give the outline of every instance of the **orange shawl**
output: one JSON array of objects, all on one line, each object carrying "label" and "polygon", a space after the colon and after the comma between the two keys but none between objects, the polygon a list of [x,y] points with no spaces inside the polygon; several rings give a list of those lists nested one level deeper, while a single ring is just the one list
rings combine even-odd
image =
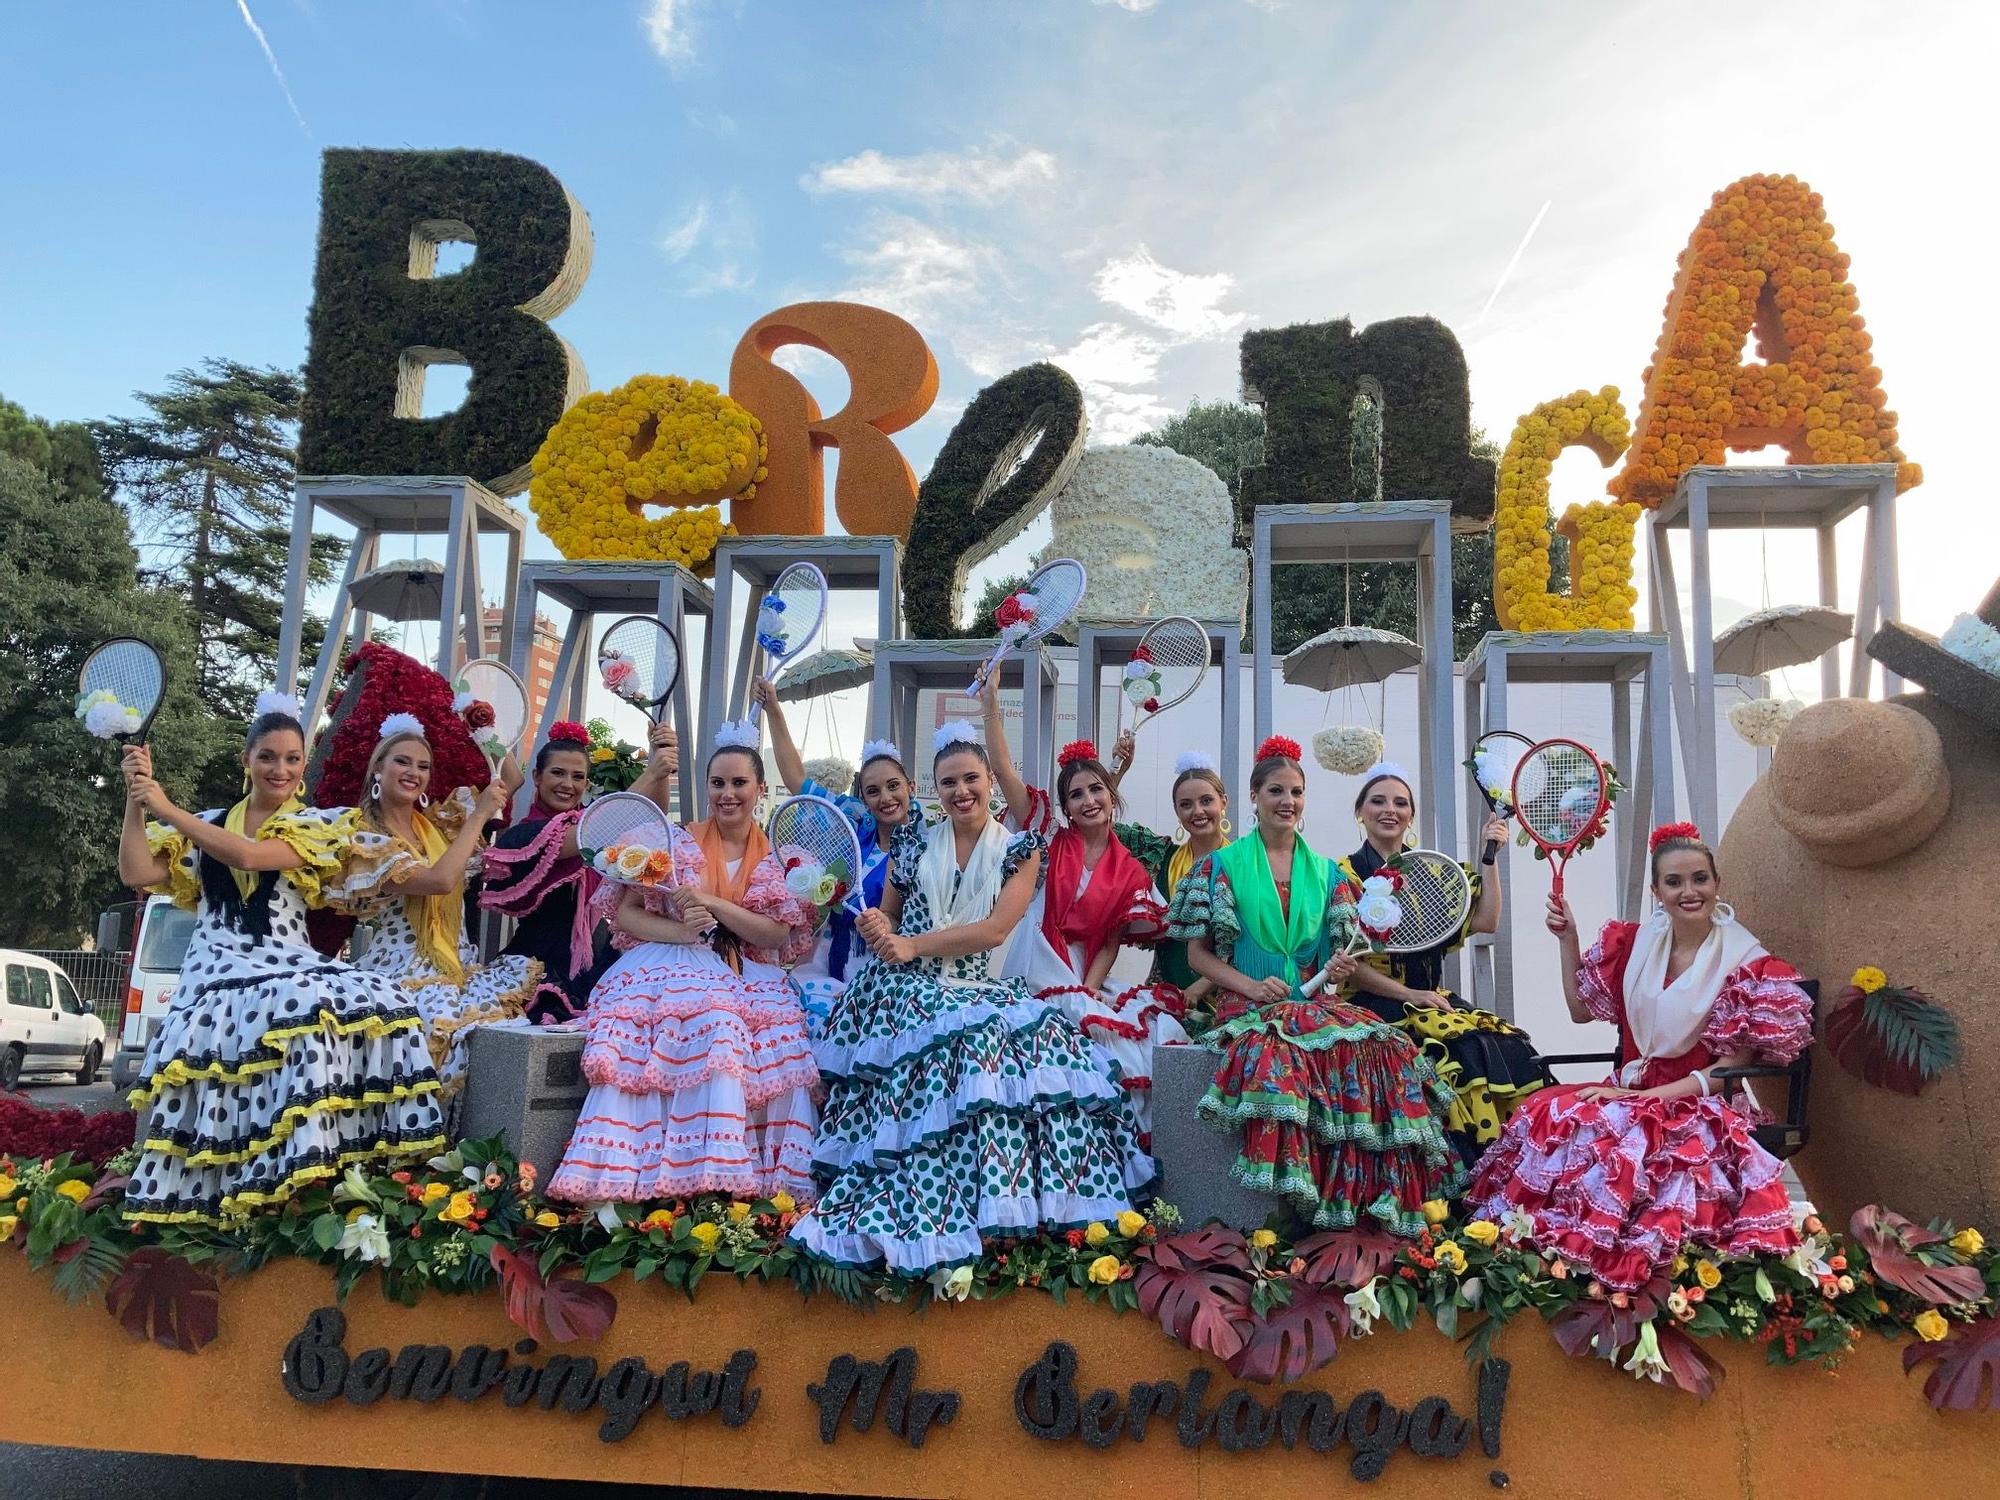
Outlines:
[{"label": "orange shawl", "polygon": [[743,857],[733,878],[728,871],[728,854],[722,837],[712,818],[686,825],[687,832],[699,843],[703,856],[702,886],[705,890],[736,905],[742,905],[752,877],[759,863],[770,851],[769,839],[753,818],[749,823]]}]

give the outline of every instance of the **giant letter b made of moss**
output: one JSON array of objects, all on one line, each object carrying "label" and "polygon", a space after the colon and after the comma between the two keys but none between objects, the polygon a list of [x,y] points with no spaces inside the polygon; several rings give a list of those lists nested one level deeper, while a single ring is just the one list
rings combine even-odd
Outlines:
[{"label": "giant letter b made of moss", "polygon": [[[531,457],[552,425],[587,386],[581,359],[545,322],[573,302],[590,270],[591,234],[584,210],[545,167],[523,158],[493,152],[329,150],[324,154],[321,222],[299,446],[299,470],[311,474],[466,474],[504,495],[526,487]],[[434,418],[420,417],[424,370],[433,363],[465,363],[471,370],[468,392],[459,410]],[[474,244],[473,261],[459,273],[435,278],[437,247],[448,240]]]}]

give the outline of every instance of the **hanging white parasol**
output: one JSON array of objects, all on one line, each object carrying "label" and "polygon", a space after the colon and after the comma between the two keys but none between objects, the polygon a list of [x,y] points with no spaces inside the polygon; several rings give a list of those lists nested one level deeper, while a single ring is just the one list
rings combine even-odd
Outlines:
[{"label": "hanging white parasol", "polygon": [[1401,634],[1368,627],[1343,625],[1321,633],[1291,651],[1283,660],[1282,671],[1285,682],[1327,692],[1364,683],[1381,682],[1398,671],[1421,662],[1421,647]]},{"label": "hanging white parasol", "polygon": [[1785,605],[1753,611],[1716,636],[1714,643],[1714,663],[1716,671],[1754,677],[1811,662],[1853,636],[1853,616],[1822,605]]},{"label": "hanging white parasol", "polygon": [[783,671],[775,683],[778,699],[789,702],[805,700],[852,687],[864,685],[872,681],[874,672],[872,655],[866,651],[830,648],[803,657]]},{"label": "hanging white parasol", "polygon": [[444,566],[430,559],[409,558],[380,565],[357,577],[349,587],[350,602],[355,610],[393,621],[436,620],[442,611]]}]

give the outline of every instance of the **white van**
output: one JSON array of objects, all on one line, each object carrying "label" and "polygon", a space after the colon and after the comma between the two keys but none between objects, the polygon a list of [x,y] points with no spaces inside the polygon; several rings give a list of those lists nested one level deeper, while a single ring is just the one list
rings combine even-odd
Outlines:
[{"label": "white van", "polygon": [[166,1014],[178,984],[181,968],[194,930],[196,914],[174,904],[167,896],[154,894],[140,908],[133,944],[124,1019],[111,1069],[113,1087],[122,1093],[136,1086],[148,1043]]},{"label": "white van", "polygon": [[104,1054],[107,1029],[84,1003],[67,976],[57,965],[39,956],[0,948],[0,1090],[11,1090],[22,1077],[71,1076],[80,1085],[93,1083]]}]

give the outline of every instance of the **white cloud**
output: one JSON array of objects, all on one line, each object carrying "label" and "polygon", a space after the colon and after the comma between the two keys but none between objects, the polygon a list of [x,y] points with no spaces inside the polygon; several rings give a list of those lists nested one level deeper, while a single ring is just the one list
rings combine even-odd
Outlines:
[{"label": "white cloud", "polygon": [[1245,314],[1223,311],[1219,305],[1234,288],[1234,277],[1222,271],[1205,275],[1178,272],[1160,264],[1142,243],[1133,254],[1107,260],[1093,278],[1092,289],[1101,301],[1135,315],[1185,340],[1216,338],[1234,331],[1247,321]]},{"label": "white cloud", "polygon": [[863,241],[842,253],[857,276],[840,294],[841,299],[881,306],[923,327],[925,320],[980,293],[983,274],[994,256],[990,248],[906,215],[878,214],[865,229]]},{"label": "white cloud", "polygon": [[1155,390],[1160,359],[1168,347],[1164,341],[1116,323],[1100,322],[1086,327],[1072,346],[1049,357],[1075,378],[1084,395],[1091,420],[1092,438],[1111,443],[1126,442],[1173,414]]},{"label": "white cloud", "polygon": [[693,201],[676,224],[662,235],[657,244],[670,264],[682,268],[679,289],[684,296],[696,297],[724,291],[746,290],[755,283],[759,243],[756,225],[739,191],[732,189],[718,199],[703,196]]},{"label": "white cloud", "polygon": [[1150,11],[1158,4],[1160,0],[1092,0],[1097,5],[1114,5],[1127,12],[1136,14]]},{"label": "white cloud", "polygon": [[649,44],[660,59],[676,70],[685,67],[694,58],[694,40],[691,19],[696,0],[649,0],[640,18],[641,28]]},{"label": "white cloud", "polygon": [[800,186],[815,196],[841,192],[892,194],[934,200],[955,197],[988,204],[1035,183],[1052,181],[1058,173],[1054,155],[1028,147],[1010,156],[994,150],[959,153],[929,152],[893,158],[871,148],[842,160],[818,164],[800,178]]}]

